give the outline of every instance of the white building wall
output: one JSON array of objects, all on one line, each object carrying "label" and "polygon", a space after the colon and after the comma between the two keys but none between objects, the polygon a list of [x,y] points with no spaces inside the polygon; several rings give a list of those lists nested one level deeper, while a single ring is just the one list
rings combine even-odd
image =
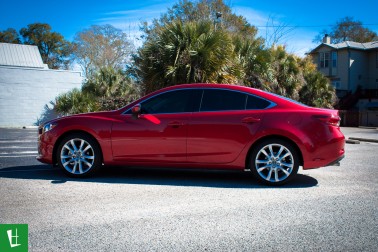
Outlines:
[{"label": "white building wall", "polygon": [[[50,101],[54,101],[56,96],[75,88],[80,88],[82,83],[83,78],[80,72],[29,68],[23,68],[4,66],[0,66],[0,127],[20,127],[37,125],[39,121],[47,118],[43,115],[45,111],[45,106],[50,104]],[[48,115],[47,119],[54,117],[54,115]]]}]

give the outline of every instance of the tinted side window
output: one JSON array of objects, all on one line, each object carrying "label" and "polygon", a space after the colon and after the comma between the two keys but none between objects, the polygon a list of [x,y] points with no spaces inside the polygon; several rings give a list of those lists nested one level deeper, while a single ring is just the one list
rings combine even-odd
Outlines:
[{"label": "tinted side window", "polygon": [[[198,97],[200,90],[192,90],[188,89],[186,90],[180,90],[168,92],[158,95],[141,103],[142,113],[145,114],[152,114],[171,113],[175,113],[192,112],[195,108],[195,104],[197,107],[197,112],[198,110],[199,102],[200,98]],[[194,97],[195,93],[197,98]],[[197,100],[197,106],[195,103]]]},{"label": "tinted side window", "polygon": [[271,103],[270,102],[266,100],[252,95],[248,95],[247,102],[247,106],[246,108],[247,110],[252,109],[250,110],[257,109],[264,109],[268,107]]},{"label": "tinted side window", "polygon": [[211,111],[234,110],[245,110],[246,102],[247,95],[243,93],[233,91],[225,90],[209,89],[205,89],[203,95],[202,102],[200,110],[203,111]]}]

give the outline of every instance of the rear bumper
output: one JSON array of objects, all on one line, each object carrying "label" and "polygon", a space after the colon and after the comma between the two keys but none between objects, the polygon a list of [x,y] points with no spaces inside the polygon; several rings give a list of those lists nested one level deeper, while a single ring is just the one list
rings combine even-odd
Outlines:
[{"label": "rear bumper", "polygon": [[343,155],[337,159],[336,160],[332,162],[325,166],[337,166],[341,163],[338,163],[346,156],[344,155]]},{"label": "rear bumper", "polygon": [[320,146],[316,149],[311,152],[307,152],[304,159],[304,165],[303,169],[311,169],[328,166],[334,165],[345,157],[345,139],[343,135],[341,137],[335,138],[330,141],[325,142]]}]

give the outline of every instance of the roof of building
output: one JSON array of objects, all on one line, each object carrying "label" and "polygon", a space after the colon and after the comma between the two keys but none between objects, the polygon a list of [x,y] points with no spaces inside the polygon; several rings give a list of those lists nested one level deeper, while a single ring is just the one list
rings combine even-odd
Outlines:
[{"label": "roof of building", "polygon": [[334,44],[323,43],[318,46],[314,49],[310,51],[310,54],[315,52],[316,50],[322,46],[327,46],[336,49],[340,49],[349,48],[359,50],[365,50],[378,49],[378,41],[377,41],[362,43],[350,41],[345,41],[340,43]]},{"label": "roof of building", "polygon": [[48,68],[43,62],[39,51],[37,46],[31,45],[14,44],[6,43],[0,43],[0,66],[26,67],[37,68]]}]

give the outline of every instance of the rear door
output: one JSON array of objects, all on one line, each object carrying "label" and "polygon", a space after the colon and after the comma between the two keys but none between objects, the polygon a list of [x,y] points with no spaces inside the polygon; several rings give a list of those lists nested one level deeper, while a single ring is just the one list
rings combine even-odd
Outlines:
[{"label": "rear door", "polygon": [[251,140],[258,129],[263,117],[263,112],[262,108],[268,107],[271,103],[255,96],[241,92],[223,89],[210,89],[204,89],[201,105],[199,112],[192,114],[188,130],[187,150],[188,154],[188,162],[197,163],[219,163],[229,163],[235,160],[246,145]]}]

